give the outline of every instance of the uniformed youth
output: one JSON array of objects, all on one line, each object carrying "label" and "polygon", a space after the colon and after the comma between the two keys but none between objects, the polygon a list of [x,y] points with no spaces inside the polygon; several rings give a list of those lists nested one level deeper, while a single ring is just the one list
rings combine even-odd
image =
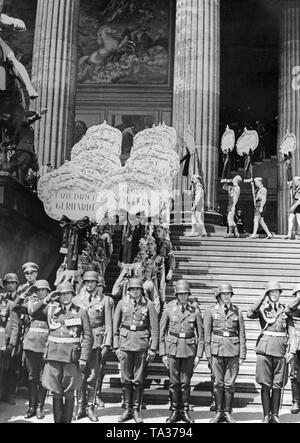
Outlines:
[{"label": "uniformed youth", "polygon": [[210,423],[220,423],[224,418],[227,423],[236,423],[231,414],[235,389],[235,383],[239,372],[239,368],[244,362],[246,358],[246,345],[245,326],[242,313],[237,306],[233,305],[231,301],[233,294],[233,288],[229,283],[221,284],[215,294],[217,299],[217,303],[206,311],[204,318],[204,329],[205,351],[209,364],[212,369],[213,377],[215,384],[215,398],[217,411],[216,416]]},{"label": "uniformed youth", "polygon": [[292,205],[289,212],[288,234],[285,238],[286,239],[291,240],[293,237],[293,233],[295,226],[295,220],[298,227],[299,226],[300,228],[300,177],[296,175],[293,179],[293,180],[291,188],[292,198]]},{"label": "uniformed youth", "polygon": [[[78,420],[87,416],[93,423],[99,421],[94,412],[94,406],[93,401],[97,394],[96,390],[101,392],[101,388],[105,370],[105,363],[113,344],[112,334],[113,324],[113,312],[114,304],[112,298],[103,294],[103,291],[106,286],[103,276],[100,279],[98,272],[89,271],[84,274],[83,279],[84,286],[77,297],[74,298],[73,303],[83,309],[87,311],[89,316],[94,338],[93,348],[88,360],[87,369],[84,375],[78,418]],[[104,403],[99,399],[100,406],[105,407]]]},{"label": "uniformed youth", "polygon": [[34,288],[35,293],[30,297],[26,304],[29,317],[29,326],[25,333],[23,345],[27,370],[29,375],[29,409],[24,418],[29,419],[35,416],[40,420],[45,419],[44,406],[47,392],[41,383],[41,378],[44,365],[44,361],[43,357],[45,352],[49,329],[48,328],[47,317],[45,311],[45,303],[51,300],[48,295],[52,292],[49,283],[45,280],[40,280],[35,283]]},{"label": "uniformed youth", "polygon": [[170,386],[169,386],[172,414],[166,421],[170,423],[175,423],[181,420],[187,423],[193,423],[194,421],[189,414],[190,389],[192,376],[194,371],[197,367],[203,355],[204,347],[204,337],[202,320],[200,311],[196,305],[189,301],[189,297],[191,293],[188,281],[181,280],[176,283],[175,294],[176,300],[167,305],[162,317],[160,327],[160,354],[166,367],[169,371],[170,377]]},{"label": "uniformed youth", "polygon": [[57,287],[58,301],[50,302],[49,299],[45,300],[48,305],[45,311],[47,315],[49,330],[49,335],[44,356],[45,360],[45,366],[42,379],[43,387],[53,393],[53,411],[55,423],[71,423],[73,415],[75,402],[75,391],[79,391],[82,385],[82,373],[86,368],[87,363],[93,344],[93,335],[88,313],[80,307],[74,305],[73,300],[75,294],[72,283],[63,283]]},{"label": "uniformed youth", "polygon": [[288,332],[287,317],[284,305],[280,304],[280,296],[282,292],[280,284],[275,281],[270,281],[267,286],[264,295],[259,298],[258,302],[254,304],[247,314],[249,319],[259,319],[261,327],[261,332],[258,338],[256,348],[257,359],[256,368],[256,382],[261,385],[261,396],[264,416],[263,423],[280,423],[279,418],[279,413],[282,390],[287,381],[287,372],[285,355],[287,350],[288,342]]},{"label": "uniformed youth", "polygon": [[139,279],[130,279],[128,286],[128,296],[123,299],[118,303],[114,316],[113,326],[114,342],[113,347],[120,362],[121,370],[121,376],[125,405],[125,410],[118,420],[120,422],[125,422],[133,418],[138,423],[142,423],[141,408],[145,375],[147,362],[154,360],[158,347],[159,333],[158,316],[153,303],[144,296],[143,285],[143,281]]},{"label": "uniformed youth", "polygon": [[0,353],[1,389],[1,400],[11,405],[15,405],[15,401],[13,398],[16,392],[18,361],[13,352],[14,347],[11,342],[12,328],[12,309],[13,303],[16,297],[17,289],[19,285],[19,280],[17,275],[13,273],[6,274],[3,281],[7,293],[1,294],[0,303],[0,315],[1,337]]},{"label": "uniformed youth", "polygon": [[255,207],[254,224],[253,233],[250,238],[254,239],[258,238],[257,231],[258,233],[259,224],[267,234],[267,239],[272,239],[273,237],[271,232],[266,224],[264,219],[267,200],[267,196],[268,192],[266,187],[263,184],[263,179],[259,177],[254,179],[255,189],[256,187],[255,196]]},{"label": "uniformed youth", "polygon": [[300,410],[300,285],[298,284],[293,290],[292,295],[296,298],[286,307],[286,312],[289,317],[288,321],[289,341],[290,378],[291,382],[292,394],[292,403],[291,414],[299,414]]}]

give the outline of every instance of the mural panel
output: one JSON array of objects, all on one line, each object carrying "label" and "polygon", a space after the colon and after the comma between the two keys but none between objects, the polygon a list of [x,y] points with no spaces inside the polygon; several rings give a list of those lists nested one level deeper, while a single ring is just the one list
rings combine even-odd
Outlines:
[{"label": "mural panel", "polygon": [[89,84],[166,85],[170,85],[170,69],[172,49],[172,6],[173,0],[105,0],[98,2],[91,0],[82,0],[81,5],[79,47],[79,68],[78,79],[80,83]]}]

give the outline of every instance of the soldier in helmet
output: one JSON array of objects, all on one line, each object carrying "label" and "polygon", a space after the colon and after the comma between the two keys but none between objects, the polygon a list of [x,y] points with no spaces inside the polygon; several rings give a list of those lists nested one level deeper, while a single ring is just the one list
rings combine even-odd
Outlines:
[{"label": "soldier in helmet", "polygon": [[194,370],[197,368],[202,357],[204,349],[204,337],[201,313],[197,306],[189,300],[191,293],[189,284],[186,280],[181,280],[176,283],[175,294],[176,299],[167,305],[162,317],[160,327],[160,354],[170,374],[170,389],[171,408],[172,412],[167,421],[170,423],[175,423],[181,420],[187,423],[192,423],[195,421],[189,416],[190,385]]},{"label": "soldier in helmet", "polygon": [[50,330],[44,356],[45,360],[45,366],[42,379],[43,387],[53,393],[53,411],[55,423],[71,423],[73,415],[75,402],[75,391],[80,391],[82,384],[82,373],[86,369],[88,358],[92,349],[93,343],[93,335],[88,313],[80,307],[74,305],[73,300],[75,294],[72,283],[65,282],[57,287],[58,301],[52,302],[48,299],[44,301],[47,303],[46,310],[49,329]]},{"label": "soldier in helmet", "polygon": [[[99,277],[98,273],[93,271],[89,271],[84,274],[83,279],[84,286],[77,297],[74,298],[73,303],[88,312],[92,328],[94,340],[93,348],[88,360],[87,369],[85,373],[81,392],[80,407],[77,419],[83,418],[87,416],[93,423],[99,421],[94,412],[96,394],[95,389],[101,391],[101,387],[104,375],[105,363],[112,345],[113,310],[114,306],[113,300],[108,296],[104,295],[103,291],[106,286],[103,277]],[[99,405],[105,407],[104,403],[99,399]]]},{"label": "soldier in helmet", "polygon": [[280,284],[276,281],[272,281],[267,284],[265,292],[259,299],[250,309],[247,315],[249,319],[259,319],[261,327],[261,332],[257,341],[256,352],[257,356],[256,371],[256,382],[261,385],[261,396],[264,416],[263,423],[280,423],[279,417],[279,413],[282,389],[286,383],[286,361],[285,356],[288,344],[288,340],[287,317],[285,307],[280,302],[280,296],[282,292]]},{"label": "soldier in helmet", "polygon": [[44,406],[47,392],[41,383],[41,377],[44,365],[43,355],[46,349],[46,345],[49,331],[47,321],[47,317],[45,311],[46,304],[51,300],[51,289],[47,280],[38,280],[34,286],[34,294],[28,300],[26,304],[27,312],[30,317],[30,321],[29,326],[25,333],[23,347],[25,354],[26,364],[29,375],[29,408],[24,419],[29,419],[35,416],[40,420],[45,419]]},{"label": "soldier in helmet", "polygon": [[204,326],[205,350],[209,365],[212,369],[212,372],[215,385],[216,416],[210,423],[220,423],[223,419],[228,423],[236,423],[231,414],[234,396],[235,382],[239,372],[239,368],[244,362],[246,358],[246,345],[245,326],[243,316],[239,308],[231,303],[233,292],[232,284],[226,283],[220,285],[215,293],[217,300],[216,304],[206,311],[204,318]]},{"label": "soldier in helmet", "polygon": [[292,391],[292,400],[293,404],[291,410],[291,414],[299,414],[300,410],[300,283],[294,287],[292,295],[296,298],[286,307],[286,312],[289,317],[288,323],[289,335],[289,350],[288,359],[290,362],[290,376]]},{"label": "soldier in helmet", "polygon": [[128,296],[121,300],[118,304],[115,312],[113,324],[114,342],[114,349],[121,365],[121,378],[123,386],[123,392],[125,403],[125,410],[118,420],[120,422],[126,422],[133,418],[138,423],[142,423],[141,409],[143,392],[143,387],[147,363],[155,358],[158,347],[159,332],[158,319],[158,315],[152,302],[145,297],[143,287],[143,280],[134,278],[129,281],[128,288]]},{"label": "soldier in helmet", "polygon": [[4,285],[6,290],[6,294],[1,294],[0,301],[0,322],[4,336],[3,338],[5,343],[2,343],[5,349],[0,352],[1,390],[1,400],[6,402],[11,405],[15,404],[13,396],[16,392],[16,383],[17,381],[16,376],[18,368],[18,361],[13,354],[13,346],[11,342],[12,330],[12,321],[13,315],[12,310],[13,302],[16,297],[17,289],[19,285],[19,280],[16,274],[11,273],[4,276]]}]

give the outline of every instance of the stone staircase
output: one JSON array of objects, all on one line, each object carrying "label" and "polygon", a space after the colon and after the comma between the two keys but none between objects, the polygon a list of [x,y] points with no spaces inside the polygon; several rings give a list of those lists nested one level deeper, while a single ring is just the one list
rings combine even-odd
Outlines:
[{"label": "stone staircase", "polygon": [[[262,293],[266,283],[271,279],[278,279],[281,283],[284,290],[282,302],[287,304],[291,299],[291,290],[296,283],[300,283],[300,241],[288,242],[278,238],[272,240],[228,239],[216,236],[205,239],[185,237],[185,227],[172,227],[172,240],[176,253],[177,265],[173,281],[183,278],[189,280],[192,290],[192,295],[198,299],[201,305],[202,313],[215,302],[213,291],[221,282],[231,282],[235,292],[233,303],[239,306],[244,314],[246,325],[248,353],[247,360],[240,370],[240,374],[237,381],[235,407],[242,406],[247,404],[260,405],[259,387],[255,381],[255,345],[260,329],[257,321],[247,319],[246,314],[248,309]],[[148,368],[145,396],[146,402],[156,404],[168,402],[168,374],[158,357]],[[198,405],[208,405],[211,399],[210,388],[210,375],[205,357],[192,378],[192,403]],[[108,400],[120,400],[120,390],[119,365],[114,357],[108,362],[104,388],[104,397]],[[291,402],[290,382],[284,394],[284,405],[288,406]],[[173,300],[173,286],[169,285],[167,292],[168,300]],[[107,276],[112,276],[113,265]]]}]

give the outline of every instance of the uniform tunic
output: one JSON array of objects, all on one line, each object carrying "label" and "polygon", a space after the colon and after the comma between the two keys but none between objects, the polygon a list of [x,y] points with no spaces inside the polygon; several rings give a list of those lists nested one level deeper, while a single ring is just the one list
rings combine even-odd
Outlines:
[{"label": "uniform tunic", "polygon": [[[296,186],[294,185],[292,189],[292,195],[293,201],[292,205],[294,205],[298,203],[300,199],[300,186]],[[300,212],[300,205],[295,209],[294,214],[299,214]]]},{"label": "uniform tunic", "polygon": [[93,334],[93,348],[88,361],[88,369],[96,371],[98,370],[99,362],[99,349],[105,346],[111,348],[113,344],[113,317],[114,303],[111,297],[98,293],[98,289],[91,297],[85,288],[83,288],[79,295],[73,299],[74,305],[86,310],[89,316]]},{"label": "uniform tunic", "polygon": [[73,304],[66,310],[58,303],[54,303],[49,305],[46,309],[48,324],[50,330],[44,356],[46,362],[42,382],[43,386],[56,395],[63,396],[73,395],[73,391],[81,388],[82,382],[82,378],[78,363],[81,360],[87,362],[93,346],[93,335],[88,313],[84,310]]},{"label": "uniform tunic", "polygon": [[228,205],[228,222],[229,226],[233,227],[237,227],[234,219],[235,215],[236,206],[239,200],[241,191],[239,186],[228,185],[228,194],[229,198]]},{"label": "uniform tunic", "polygon": [[[262,214],[260,211],[262,207],[262,202],[267,200],[267,189],[263,186],[255,191],[255,216],[265,217],[264,216],[264,211]],[[264,207],[265,209],[265,206]]]},{"label": "uniform tunic", "polygon": [[234,391],[235,383],[239,370],[239,359],[245,360],[247,351],[246,344],[245,326],[242,313],[237,306],[230,304],[227,316],[219,303],[218,303],[206,311],[204,318],[204,326],[205,350],[207,358],[212,358],[212,371],[216,389],[225,389],[232,392]]},{"label": "uniform tunic", "polygon": [[284,385],[287,381],[284,376],[285,375],[286,363],[285,356],[288,344],[287,325],[287,317],[284,306],[279,303],[276,307],[270,304],[259,308],[255,306],[249,310],[247,316],[251,319],[259,319],[262,331],[258,338],[256,346],[257,361],[256,368],[256,379],[257,383],[270,389],[282,389]]},{"label": "uniform tunic", "polygon": [[294,357],[290,364],[290,377],[292,382],[300,383],[300,316],[299,299],[296,299],[294,302],[287,306],[286,312],[289,317],[288,322],[288,326],[290,346],[289,352],[294,355]]},{"label": "uniform tunic", "polygon": [[145,370],[147,362],[147,353],[149,349],[156,352],[158,348],[159,333],[158,316],[154,306],[152,302],[142,296],[135,306],[133,301],[129,295],[118,303],[115,313],[113,322],[114,344],[114,349],[120,349],[121,353],[121,375],[122,383],[126,385],[134,384],[140,386],[144,383]]},{"label": "uniform tunic", "polygon": [[170,390],[189,390],[192,376],[195,357],[202,358],[204,347],[204,335],[201,314],[200,310],[193,303],[189,302],[186,307],[182,309],[181,305],[175,300],[167,305],[162,317],[160,327],[160,355],[163,356],[167,355],[169,359],[170,377]]}]

